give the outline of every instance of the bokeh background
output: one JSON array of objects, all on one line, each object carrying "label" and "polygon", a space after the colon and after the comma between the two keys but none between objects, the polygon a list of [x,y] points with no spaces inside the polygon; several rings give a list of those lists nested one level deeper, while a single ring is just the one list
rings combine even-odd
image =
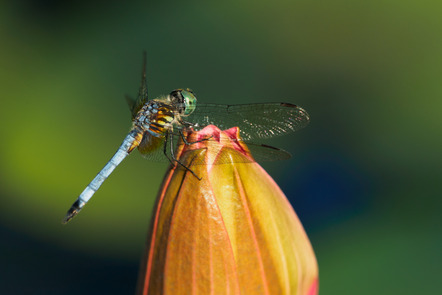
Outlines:
[{"label": "bokeh background", "polygon": [[125,94],[135,96],[139,88],[143,49],[147,51],[149,93],[153,97],[181,87],[191,87],[201,102],[238,103],[286,101],[303,106],[311,114],[311,125],[295,134],[266,142],[290,151],[295,157],[288,161],[263,165],[285,192],[302,221],[316,251],[320,269],[320,294],[434,294],[441,290],[441,272],[442,107],[442,1],[372,1],[282,1],[137,1],[122,5],[119,1],[40,1],[20,0],[0,3],[0,204],[0,294],[133,294],[151,211],[166,165],[146,161],[136,152],[123,162],[77,218],[65,227],[60,222],[66,211],[79,194],[117,149],[130,127],[130,115],[124,99]]}]

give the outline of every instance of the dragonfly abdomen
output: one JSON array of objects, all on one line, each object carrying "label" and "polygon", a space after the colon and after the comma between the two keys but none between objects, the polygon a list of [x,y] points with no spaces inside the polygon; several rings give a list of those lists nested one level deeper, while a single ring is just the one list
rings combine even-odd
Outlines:
[{"label": "dragonfly abdomen", "polygon": [[136,130],[134,130],[128,134],[119,148],[112,158],[108,162],[104,167],[95,177],[80,195],[74,204],[72,205],[62,223],[66,223],[76,215],[79,213],[79,212],[94,194],[113,171],[121,162],[134,148],[138,146],[141,140],[140,135]]}]

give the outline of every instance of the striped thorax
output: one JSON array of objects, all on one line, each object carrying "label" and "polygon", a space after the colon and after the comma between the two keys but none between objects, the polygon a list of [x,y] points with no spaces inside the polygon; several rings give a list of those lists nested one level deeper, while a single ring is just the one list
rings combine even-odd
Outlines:
[{"label": "striped thorax", "polygon": [[142,107],[137,114],[134,120],[133,124],[140,129],[148,132],[152,135],[156,137],[163,137],[165,134],[172,126],[175,121],[175,114],[173,106],[159,100],[151,100]]}]

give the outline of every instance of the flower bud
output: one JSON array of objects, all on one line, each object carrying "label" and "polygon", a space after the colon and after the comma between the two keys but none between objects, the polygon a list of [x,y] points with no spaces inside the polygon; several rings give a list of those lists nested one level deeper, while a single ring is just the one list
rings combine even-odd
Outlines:
[{"label": "flower bud", "polygon": [[[280,188],[258,163],[254,162],[248,148],[239,138],[238,128],[221,131],[216,126],[209,126],[198,132],[193,132],[187,135],[187,141],[192,144],[181,144],[176,155],[179,161],[194,172],[201,180],[178,165],[171,168],[165,178],[156,203],[149,237],[139,279],[138,294],[276,294],[316,295],[318,291],[318,271],[316,259],[308,238],[296,214]],[[201,140],[209,136],[211,140]]]}]

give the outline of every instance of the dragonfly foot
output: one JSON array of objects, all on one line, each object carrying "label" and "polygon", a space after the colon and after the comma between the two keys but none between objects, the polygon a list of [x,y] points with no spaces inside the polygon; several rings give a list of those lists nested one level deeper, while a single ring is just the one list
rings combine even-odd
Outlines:
[{"label": "dragonfly foot", "polygon": [[203,179],[197,175],[194,171],[189,168],[184,166],[188,171],[192,173],[193,177],[194,176],[200,181]]},{"label": "dragonfly foot", "polygon": [[[200,181],[203,179],[197,175],[194,171],[179,161],[180,160],[174,159],[176,162],[177,163],[183,167],[183,168],[191,173],[195,177]],[[192,163],[195,158],[195,157],[190,161],[190,165],[192,165]]]}]

